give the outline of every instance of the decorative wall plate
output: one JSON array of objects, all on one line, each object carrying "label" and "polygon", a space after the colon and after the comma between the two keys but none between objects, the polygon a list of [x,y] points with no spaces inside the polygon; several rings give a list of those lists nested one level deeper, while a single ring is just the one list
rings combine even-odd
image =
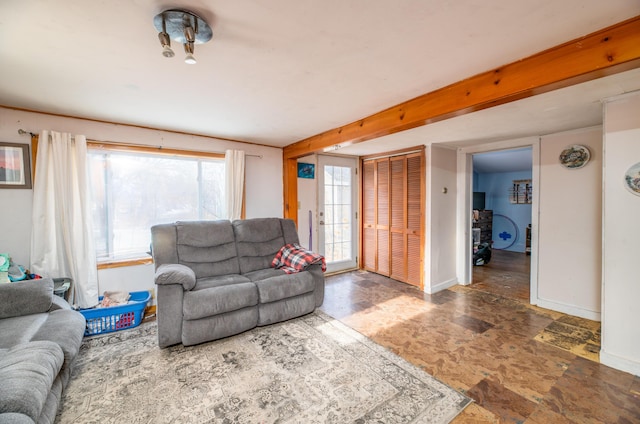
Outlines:
[{"label": "decorative wall plate", "polygon": [[586,165],[590,159],[590,153],[589,149],[585,146],[581,145],[572,145],[561,152],[559,157],[560,163],[564,166],[569,169],[577,169],[582,167]]},{"label": "decorative wall plate", "polygon": [[625,176],[625,186],[633,193],[640,196],[640,162],[632,166],[626,171]]}]

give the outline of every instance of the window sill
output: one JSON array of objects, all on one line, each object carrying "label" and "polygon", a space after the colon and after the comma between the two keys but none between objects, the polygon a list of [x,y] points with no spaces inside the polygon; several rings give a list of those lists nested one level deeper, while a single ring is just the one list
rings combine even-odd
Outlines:
[{"label": "window sill", "polygon": [[141,265],[145,265],[153,263],[153,259],[149,257],[147,258],[130,259],[122,260],[104,261],[98,263],[97,268],[98,270],[105,269],[124,267],[134,266]]}]

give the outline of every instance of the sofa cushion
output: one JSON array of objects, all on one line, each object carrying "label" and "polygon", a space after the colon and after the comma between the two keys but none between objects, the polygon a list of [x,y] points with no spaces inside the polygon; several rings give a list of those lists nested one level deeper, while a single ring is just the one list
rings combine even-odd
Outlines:
[{"label": "sofa cushion", "polygon": [[3,351],[0,355],[0,400],[0,413],[7,412],[21,413],[30,417],[33,421],[37,422],[49,395],[50,390],[63,364],[64,356],[61,348],[55,343],[47,341],[39,341],[20,344]]},{"label": "sofa cushion", "polygon": [[204,289],[195,291],[185,292],[183,304],[183,315],[185,320],[194,320],[237,310],[258,304],[258,294],[255,283],[247,282]]},{"label": "sofa cushion", "polygon": [[69,367],[74,359],[77,355],[83,338],[86,325],[85,317],[81,313],[71,310],[55,310],[48,314],[47,318],[37,332],[31,339],[33,341],[48,341],[55,342],[62,349],[64,356],[65,367]]},{"label": "sofa cushion", "polygon": [[262,269],[250,272],[243,275],[251,281],[257,281],[266,279],[272,277],[285,275],[284,271],[280,269],[269,268],[267,269]]},{"label": "sofa cushion", "polygon": [[240,268],[240,273],[245,274],[257,270],[270,268],[271,262],[277,253],[284,244],[283,232],[280,218],[255,218],[257,219],[237,220],[232,223],[235,234]]},{"label": "sofa cushion", "polygon": [[199,279],[193,289],[195,291],[209,288],[213,287],[217,287],[234,284],[250,282],[250,279],[245,276],[238,274],[233,274],[231,275],[226,275]]},{"label": "sofa cushion", "polygon": [[258,291],[260,303],[268,303],[296,296],[313,291],[315,287],[315,282],[312,275],[308,272],[304,271],[296,274],[285,274],[254,282]]},{"label": "sofa cushion", "polygon": [[219,221],[206,221],[180,222],[176,223],[177,235],[177,253],[180,264],[186,265],[193,270],[197,278],[203,278],[207,277],[240,273],[234,234],[230,221],[225,220]]},{"label": "sofa cushion", "polygon": [[4,424],[34,424],[34,421],[26,415],[19,413],[0,413],[0,422]]},{"label": "sofa cushion", "polygon": [[49,315],[46,313],[27,315],[10,318],[0,319],[0,343],[0,348],[7,349],[18,344],[29,342],[38,331],[47,319]]},{"label": "sofa cushion", "polygon": [[288,244],[299,243],[299,239],[297,230],[295,222],[291,219],[283,219],[280,221],[282,228],[284,240],[284,244]]}]

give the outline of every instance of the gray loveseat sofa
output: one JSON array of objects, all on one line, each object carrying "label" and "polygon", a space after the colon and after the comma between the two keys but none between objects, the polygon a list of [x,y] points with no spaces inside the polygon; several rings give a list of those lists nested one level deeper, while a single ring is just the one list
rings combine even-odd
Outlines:
[{"label": "gray loveseat sofa", "polygon": [[156,271],[158,340],[159,346],[164,347],[176,344],[192,345],[237,334],[252,328],[290,319],[309,313],[322,304],[324,297],[324,276],[320,264],[311,265],[301,272],[290,274],[270,267],[272,261],[284,244],[299,243],[294,221],[288,219],[270,218],[258,218],[245,220],[199,221],[157,225],[152,227],[152,252]]},{"label": "gray loveseat sofa", "polygon": [[4,284],[0,284],[0,423],[53,423],[60,403],[62,392],[70,378],[72,365],[78,353],[85,329],[85,318],[79,312],[73,311],[67,302],[53,293],[55,283],[50,279],[42,279]]}]

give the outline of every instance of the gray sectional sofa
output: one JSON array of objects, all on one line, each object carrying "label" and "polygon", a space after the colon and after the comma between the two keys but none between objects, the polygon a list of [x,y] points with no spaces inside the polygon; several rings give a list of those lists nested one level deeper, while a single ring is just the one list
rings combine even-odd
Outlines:
[{"label": "gray sectional sofa", "polygon": [[50,279],[41,279],[4,284],[0,284],[0,423],[53,423],[60,403],[62,392],[69,380],[73,362],[78,353],[85,329],[85,319],[83,315],[73,310],[65,300],[54,295],[54,282]]},{"label": "gray sectional sofa", "polygon": [[301,272],[290,274],[270,267],[272,260],[284,244],[299,243],[295,224],[292,220],[276,218],[258,218],[245,220],[199,221],[157,225],[152,228],[152,252],[156,271],[158,340],[159,346],[164,347],[176,344],[193,345],[237,334],[255,327],[291,319],[309,313],[322,304],[324,297],[324,276],[320,264],[311,265]]}]

